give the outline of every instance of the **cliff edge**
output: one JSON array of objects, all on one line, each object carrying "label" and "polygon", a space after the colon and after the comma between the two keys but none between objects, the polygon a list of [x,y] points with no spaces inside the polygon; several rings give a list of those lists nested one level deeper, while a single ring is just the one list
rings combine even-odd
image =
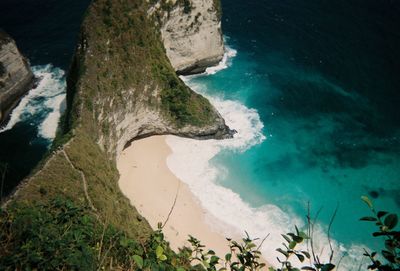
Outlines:
[{"label": "cliff edge", "polygon": [[[67,77],[67,109],[60,122],[60,128],[49,155],[31,176],[22,182],[5,204],[22,208],[47,205],[56,198],[62,198],[70,200],[77,206],[83,207],[89,215],[113,226],[130,237],[142,240],[147,238],[152,231],[146,220],[141,217],[122,194],[118,186],[119,176],[115,161],[125,146],[135,139],[156,134],[171,134],[202,139],[213,138],[220,139],[232,136],[232,132],[225,124],[224,120],[208,100],[193,91],[180,80],[166,53],[162,37],[160,19],[157,14],[150,12],[161,1],[129,0],[94,0],[88,8],[81,27],[81,32],[74,56]],[[216,1],[206,0],[207,6]],[[171,12],[170,20],[177,21]]]},{"label": "cliff edge", "polygon": [[[8,212],[0,212],[0,221],[7,224],[7,244],[1,247],[0,269],[5,266],[9,269],[23,269],[27,266],[41,270],[54,255],[61,255],[55,263],[53,270],[67,270],[72,269],[92,270],[102,269],[133,270],[142,263],[133,261],[130,256],[137,254],[147,258],[155,256],[154,233],[150,226],[123,195],[118,186],[119,175],[116,165],[116,159],[127,144],[138,138],[158,134],[171,134],[202,139],[231,137],[233,132],[226,126],[224,120],[208,100],[193,91],[182,82],[175,72],[181,69],[170,63],[176,60],[166,54],[168,43],[162,37],[162,27],[174,31],[185,26],[178,18],[182,8],[175,6],[170,1],[160,0],[94,0],[89,7],[82,24],[79,40],[67,77],[67,109],[60,122],[60,128],[49,154],[31,176],[23,181],[11,197],[2,205]],[[35,234],[42,231],[30,230],[31,214],[38,215],[41,229],[62,229],[60,234],[46,240],[66,240],[58,250],[47,255],[48,242],[38,242]],[[32,261],[26,257],[14,257],[23,254],[21,243],[32,242],[38,255],[45,255],[38,260]],[[80,248],[85,244],[85,256],[68,257],[63,254],[65,247],[74,247],[74,243]],[[186,58],[192,62],[189,66],[201,66],[217,61],[219,57],[205,61],[195,56],[188,52]],[[162,243],[169,255],[165,263],[174,268],[181,259],[171,252],[167,243]],[[80,236],[85,225],[92,225],[89,230],[95,229],[95,233],[83,241],[76,239],[76,232]],[[78,221],[73,225],[71,219],[63,219],[79,209]],[[50,220],[43,224],[43,218],[50,214],[61,215],[62,219]],[[179,0],[179,4],[195,6],[201,1]],[[203,0],[204,7],[215,5],[218,0]],[[158,256],[152,263],[165,269],[164,262],[160,262]],[[22,239],[18,236],[33,236],[19,233],[25,229],[34,236]],[[147,240],[149,245],[143,252],[141,248]],[[207,25],[205,12],[201,25]],[[82,259],[86,268],[78,268]],[[73,254],[77,256],[81,249],[74,249]],[[167,15],[170,10],[169,17],[160,17],[162,13]],[[189,265],[186,260],[178,265]],[[75,238],[65,239],[67,235]],[[153,12],[158,7],[160,12]]]},{"label": "cliff edge", "polygon": [[152,12],[158,12],[157,16],[160,18],[161,32],[163,41],[167,55],[178,74],[192,74],[204,72],[207,67],[217,65],[223,57],[224,53],[224,47],[221,26],[221,9],[219,1],[187,0],[175,0],[173,1],[160,1]]},{"label": "cliff edge", "polygon": [[[209,101],[186,86],[176,74],[174,66],[169,62],[177,59],[165,53],[166,38],[162,39],[159,14],[148,12],[156,7],[164,8],[159,2],[155,4],[130,0],[118,1],[98,0],[93,2],[82,25],[80,42],[67,80],[68,90],[69,120],[73,120],[74,125],[80,124],[87,129],[102,149],[115,158],[132,139],[157,134],[169,134],[204,139],[215,138],[220,139],[229,137],[233,134],[226,125],[223,119]],[[184,23],[180,22],[180,8],[173,8],[167,18],[162,19],[162,25],[168,25],[171,29],[182,28]],[[195,63],[200,58],[188,52],[186,58]],[[211,5],[214,1],[202,1],[205,6]],[[189,34],[188,41],[193,38]],[[193,8],[193,13],[198,10]]]},{"label": "cliff edge", "polygon": [[6,120],[9,113],[16,105],[27,91],[32,87],[34,76],[26,59],[22,55],[18,49],[14,40],[4,32],[0,30],[0,125]]}]

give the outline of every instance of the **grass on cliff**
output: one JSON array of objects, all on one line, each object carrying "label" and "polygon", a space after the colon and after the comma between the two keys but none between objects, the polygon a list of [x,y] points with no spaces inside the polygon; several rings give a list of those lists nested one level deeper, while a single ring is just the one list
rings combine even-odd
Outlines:
[{"label": "grass on cliff", "polygon": [[[204,251],[199,242],[191,237],[195,251],[182,250],[179,254],[172,252],[160,231],[154,231],[122,194],[118,186],[118,174],[113,156],[102,150],[97,142],[101,135],[114,129],[110,123],[98,121],[99,113],[108,114],[128,105],[128,99],[144,99],[151,106],[162,111],[174,125],[196,124],[200,125],[210,120],[212,110],[207,100],[189,91],[176,76],[165,55],[158,31],[146,16],[147,6],[146,1],[134,0],[95,0],[89,10],[82,28],[82,36],[68,78],[67,113],[63,118],[62,128],[55,141],[55,147],[40,168],[21,188],[6,208],[0,210],[0,270],[179,270],[216,270],[220,259],[211,251]],[[387,268],[380,266],[375,252],[365,254],[372,260],[371,270],[399,270],[400,254],[400,233],[394,229],[398,220],[397,216],[373,209],[374,216],[363,218],[381,226],[376,234],[393,240],[384,244],[390,246],[382,254],[389,262]],[[250,238],[245,238],[243,244],[232,241],[229,248],[231,252],[224,256],[229,270],[256,270],[255,265],[259,256],[255,245]],[[270,270],[298,270],[290,266],[290,256],[304,258],[309,254],[295,250],[297,244],[307,238],[296,227],[296,232],[283,237],[285,247],[278,250],[283,263],[283,268]],[[304,270],[332,270],[335,265],[319,263]],[[190,266],[193,251],[201,264],[194,267]],[[149,92],[151,88],[161,93]],[[390,269],[391,264],[398,269]]]},{"label": "grass on cliff", "polygon": [[[75,56],[68,75],[67,114],[62,118],[61,129],[55,141],[54,153],[48,156],[48,161],[41,164],[41,169],[37,171],[19,191],[14,200],[28,205],[37,203],[46,204],[57,196],[62,196],[71,200],[78,206],[83,207],[88,205],[83,188],[82,179],[77,169],[83,172],[87,181],[87,192],[103,220],[126,232],[132,238],[147,238],[152,231],[149,225],[137,212],[122,194],[118,186],[119,175],[115,163],[115,158],[100,148],[97,141],[108,125],[107,118],[102,123],[97,120],[101,106],[104,114],[126,107],[127,99],[147,98],[146,103],[160,110],[177,126],[186,124],[199,125],[209,122],[212,109],[207,100],[189,90],[175,74],[165,54],[158,31],[150,19],[146,17],[148,5],[145,1],[123,0],[95,0],[90,7],[83,22],[81,36]],[[63,147],[76,169],[72,168],[63,153],[56,150]],[[148,86],[160,91],[159,97],[147,92]],[[128,94],[123,91],[135,89]],[[111,106],[111,100],[115,100]]]},{"label": "grass on cliff", "polygon": [[[147,238],[152,231],[149,225],[131,205],[129,201],[121,192],[118,186],[119,175],[114,162],[110,161],[104,153],[94,141],[87,135],[79,133],[63,148],[65,152],[55,150],[44,167],[35,174],[17,193],[14,201],[30,204],[42,203],[44,204],[58,196],[70,199],[78,206],[87,208],[89,205],[85,195],[83,179],[79,170],[84,174],[87,185],[87,193],[93,204],[97,210],[97,214],[103,221],[111,224],[123,231],[133,238]],[[72,167],[65,155],[66,154],[75,168]]]},{"label": "grass on cliff", "polygon": [[[145,1],[119,0],[97,0],[91,6],[82,28],[82,36],[79,49],[73,65],[75,66],[75,78],[70,77],[69,87],[80,89],[79,102],[72,98],[69,103],[73,109],[73,102],[83,104],[84,109],[97,116],[103,112],[115,112],[127,106],[129,101],[135,101],[140,100],[161,114],[172,126],[181,127],[187,125],[202,126],[213,122],[215,115],[211,105],[207,100],[193,92],[179,79],[167,58],[158,27],[154,23],[155,18],[148,18],[147,11],[149,7]],[[113,122],[108,124],[102,123],[94,130],[113,130]],[[76,89],[70,89],[68,93],[76,93]],[[85,52],[88,47],[91,53]]]},{"label": "grass on cliff", "polygon": [[[164,270],[173,270],[184,262],[169,250],[168,245],[158,237],[156,246],[153,230],[121,192],[118,186],[119,176],[113,155],[100,148],[98,141],[101,136],[113,137],[116,121],[108,118],[109,114],[130,106],[129,101],[140,101],[159,112],[172,126],[203,125],[213,121],[214,112],[208,101],[188,89],[176,75],[165,54],[159,31],[147,14],[148,2],[141,0],[95,0],[89,8],[82,25],[79,43],[67,79],[67,111],[61,121],[61,127],[50,153],[40,166],[20,188],[0,217],[1,232],[0,270],[33,269],[75,269],[92,270],[85,268],[111,266],[128,269],[141,264],[138,257],[128,259],[115,255],[132,245],[133,250],[125,255],[136,255],[149,260],[148,265],[156,264]],[[162,260],[155,250],[160,244],[168,255],[168,261]],[[138,244],[147,251],[146,255],[136,249]],[[104,250],[97,250],[102,241]],[[48,259],[52,252],[55,259]],[[60,247],[68,247],[64,253]],[[101,113],[104,117],[99,120]]]},{"label": "grass on cliff", "polygon": [[[99,268],[123,270],[132,269],[136,262],[131,257],[135,255],[142,255],[142,244],[149,245],[152,241],[153,231],[147,222],[121,193],[118,186],[118,174],[114,165],[99,147],[91,138],[83,134],[78,134],[61,150],[56,149],[44,164],[43,168],[28,180],[8,205],[6,209],[0,210],[0,270],[38,269],[43,270],[95,270]],[[80,172],[84,174],[87,187],[87,195],[84,188],[84,181]],[[88,200],[89,199],[95,208],[94,210]],[[176,256],[172,253],[170,259]]]},{"label": "grass on cliff", "polygon": [[176,254],[170,249],[161,232],[154,232],[146,240],[132,239],[125,233],[112,225],[100,221],[91,213],[90,209],[76,205],[73,200],[58,196],[46,203],[36,203],[32,205],[24,203],[15,203],[6,210],[0,210],[0,270],[136,270],[140,269],[153,270],[186,270],[190,269],[188,258],[183,254]]},{"label": "grass on cliff", "polygon": [[162,79],[162,89],[160,94],[161,98],[161,107],[165,112],[169,112],[168,115],[178,126],[183,126],[188,124],[198,126],[212,123],[214,111],[212,109],[208,100],[202,96],[193,92],[185,85],[182,82],[174,73],[172,75],[169,66],[161,66],[153,65],[153,69],[152,71],[155,77]]}]

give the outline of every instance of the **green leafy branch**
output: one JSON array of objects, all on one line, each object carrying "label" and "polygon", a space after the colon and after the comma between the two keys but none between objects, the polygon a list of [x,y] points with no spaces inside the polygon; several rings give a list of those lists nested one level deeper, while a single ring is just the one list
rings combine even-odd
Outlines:
[{"label": "green leafy branch", "polygon": [[391,214],[386,211],[376,211],[371,200],[367,196],[363,196],[361,199],[365,202],[371,211],[373,216],[362,217],[360,220],[364,221],[373,222],[379,229],[371,234],[375,237],[384,237],[384,243],[385,249],[381,250],[381,256],[388,262],[384,263],[378,259],[380,257],[376,251],[372,252],[368,252],[367,250],[364,250],[364,255],[370,259],[371,263],[368,267],[368,269],[373,270],[386,271],[393,270],[397,271],[400,270],[400,231],[394,230],[398,224],[398,218],[397,214]]},{"label": "green leafy branch", "polygon": [[263,242],[258,247],[255,243],[256,239],[251,239],[246,231],[246,237],[240,242],[234,241],[228,237],[227,239],[230,250],[230,252],[225,255],[224,260],[217,256],[213,250],[205,250],[205,246],[197,239],[190,235],[188,240],[191,245],[191,248],[187,248],[186,252],[190,254],[189,258],[191,263],[196,265],[199,268],[203,268],[208,271],[219,271],[232,270],[236,271],[255,270],[259,270],[265,266],[265,263],[261,263],[261,255],[260,248]]}]

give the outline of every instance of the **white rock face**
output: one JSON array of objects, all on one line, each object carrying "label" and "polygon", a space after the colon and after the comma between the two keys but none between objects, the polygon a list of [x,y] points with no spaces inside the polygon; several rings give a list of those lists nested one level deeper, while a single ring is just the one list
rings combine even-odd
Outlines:
[{"label": "white rock face", "polygon": [[[197,126],[188,124],[181,126],[173,119],[169,117],[167,112],[162,107],[161,92],[165,86],[158,77],[153,82],[150,78],[147,84],[129,88],[116,89],[113,93],[106,96],[99,95],[92,98],[91,102],[96,110],[93,110],[93,118],[102,132],[96,140],[100,147],[113,158],[118,157],[122,150],[134,139],[154,135],[170,134],[199,139],[222,139],[232,137],[234,132],[226,125],[224,120],[214,107],[210,106],[209,119],[206,124]],[[217,10],[214,6],[215,0],[180,0],[174,2],[166,0],[161,0],[156,3],[148,6],[147,14],[160,30],[167,55],[176,71],[183,73],[197,73],[203,71],[209,66],[218,64],[224,53],[224,49],[220,26],[221,26]],[[82,59],[90,61],[92,48],[98,45],[96,40],[92,40],[90,35],[82,37],[76,53],[76,64],[80,65]],[[108,40],[105,45],[110,51],[114,46],[119,47],[118,43]],[[111,60],[107,58],[106,49],[105,51],[104,66]],[[188,8],[187,3],[191,4],[189,12]],[[78,91],[87,91],[85,88]],[[183,87],[184,82],[179,82]]]},{"label": "white rock face", "polygon": [[188,125],[180,128],[173,125],[156,110],[147,106],[147,103],[133,98],[135,90],[130,90],[125,93],[127,102],[126,106],[118,110],[112,109],[112,114],[104,112],[100,113],[96,119],[100,122],[104,122],[106,117],[111,128],[110,133],[101,135],[98,142],[101,148],[116,157],[118,157],[122,151],[132,140],[153,135],[160,135],[169,134],[192,138],[203,139],[216,139],[231,138],[233,131],[229,130],[220,114],[215,109],[215,118],[211,124],[199,127]]},{"label": "white rock face", "polygon": [[178,74],[191,74],[204,72],[207,67],[217,65],[222,59],[224,52],[224,47],[221,26],[221,22],[218,14],[218,10],[215,6],[214,0],[190,0],[190,8],[183,5],[175,4],[173,9],[169,13],[164,15],[161,31],[162,36],[167,55]]},{"label": "white rock face", "polygon": [[14,41],[5,33],[0,31],[0,125],[11,109],[18,103],[21,98],[30,88],[32,86],[33,74],[26,60],[19,51]]}]

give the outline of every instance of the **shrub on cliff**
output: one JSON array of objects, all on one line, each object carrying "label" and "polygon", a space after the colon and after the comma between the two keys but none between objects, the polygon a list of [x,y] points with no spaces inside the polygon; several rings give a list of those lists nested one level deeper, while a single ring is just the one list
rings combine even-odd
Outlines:
[{"label": "shrub on cliff", "polygon": [[396,226],[398,225],[398,218],[397,214],[391,214],[385,211],[376,211],[371,201],[368,197],[362,197],[363,201],[367,204],[370,209],[372,213],[372,216],[363,217],[361,220],[370,222],[374,223],[379,229],[372,234],[375,237],[383,237],[384,243],[384,249],[380,253],[376,252],[369,252],[365,250],[364,256],[368,257],[372,263],[367,268],[371,270],[388,271],[400,271],[400,231],[396,230]]},{"label": "shrub on cliff", "polygon": [[0,270],[98,270],[102,269],[113,270],[128,270],[141,269],[164,270],[175,270],[179,268],[189,268],[189,262],[185,257],[177,255],[170,249],[161,232],[157,231],[152,234],[149,239],[143,242],[129,238],[124,232],[118,230],[112,225],[102,222],[87,208],[79,207],[69,200],[64,198],[56,198],[48,204],[39,204],[32,206],[21,203],[11,206],[6,210],[0,210]]},{"label": "shrub on cliff", "polygon": [[[275,250],[280,253],[277,258],[281,265],[279,268],[268,267],[268,271],[298,271],[302,270],[311,271],[330,271],[339,268],[339,263],[332,262],[334,252],[330,245],[331,253],[330,257],[327,262],[323,262],[315,251],[313,245],[312,230],[313,226],[310,218],[308,215],[308,232],[306,233],[301,231],[295,226],[295,232],[282,234],[284,240],[283,247]],[[189,259],[198,261],[201,266],[208,271],[220,271],[231,270],[235,271],[256,270],[262,270],[265,266],[260,260],[261,253],[259,249],[263,241],[257,246],[248,235],[239,242],[228,239],[229,243],[230,252],[225,255],[224,259],[219,258],[213,251],[204,251],[200,241],[192,237],[188,240],[192,245],[191,253]],[[384,248],[380,253],[376,252],[369,252],[365,250],[364,256],[369,258],[370,262],[369,266],[360,266],[359,270],[396,271],[400,271],[400,231],[395,230],[398,223],[398,216],[384,211],[376,211],[371,201],[368,197],[362,197],[363,201],[367,204],[373,215],[361,218],[360,220],[373,222],[379,229],[373,233],[373,237],[383,237]],[[293,256],[297,258],[300,263],[309,262],[298,269],[292,263]],[[304,242],[308,242],[310,248],[306,250],[299,249],[298,245]]]},{"label": "shrub on cliff", "polygon": [[[76,206],[73,202],[67,199],[58,197],[54,199],[48,204],[37,204],[33,206],[22,203],[15,204],[6,210],[0,210],[0,270],[97,270],[101,269],[112,270],[197,270],[218,271],[231,270],[238,271],[266,269],[265,264],[260,261],[261,252],[259,248],[248,235],[239,242],[228,238],[229,252],[222,258],[218,257],[213,250],[205,250],[200,241],[190,235],[189,241],[191,247],[182,248],[178,254],[170,249],[169,244],[165,241],[161,225],[148,239],[141,241],[130,238],[123,232],[102,220],[88,208]],[[371,263],[367,268],[371,270],[386,271],[400,271],[400,232],[395,230],[398,220],[397,215],[388,213],[384,211],[376,211],[368,198],[363,198],[374,214],[360,219],[373,222],[378,226],[378,230],[372,234],[376,237],[384,237],[385,248],[379,253],[365,251],[365,256],[369,258]],[[310,251],[305,251],[297,248],[300,243],[312,241],[307,233],[302,232],[296,227],[295,232],[282,235],[285,241],[282,248],[278,248],[280,267],[275,269],[269,266],[268,271],[298,271],[302,270],[317,271],[330,271],[336,268],[335,263],[321,261],[311,247]],[[310,262],[300,268],[294,267],[291,262],[292,257],[296,257],[300,262]]]}]

